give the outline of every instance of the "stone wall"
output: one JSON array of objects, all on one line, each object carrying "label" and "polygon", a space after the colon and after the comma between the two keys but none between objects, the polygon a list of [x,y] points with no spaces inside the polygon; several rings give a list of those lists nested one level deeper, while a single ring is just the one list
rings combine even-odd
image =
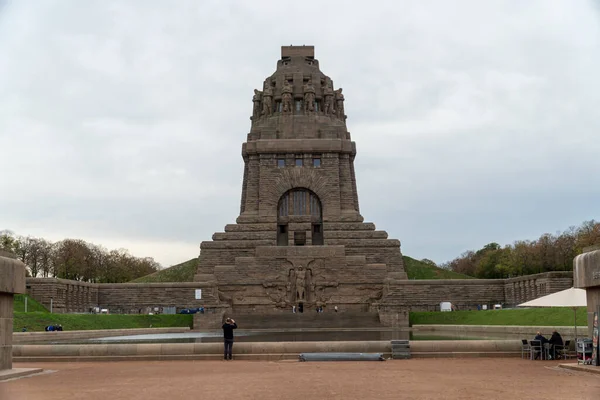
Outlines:
[{"label": "stone wall", "polygon": [[549,272],[507,279],[504,284],[505,292],[505,303],[509,306],[515,306],[521,303],[546,295],[567,289],[573,286],[573,272]]},{"label": "stone wall", "polygon": [[0,371],[12,370],[12,342],[13,320],[13,297],[15,293],[25,293],[25,265],[20,261],[15,259],[12,254],[0,250]]},{"label": "stone wall", "polygon": [[[572,272],[551,272],[509,279],[487,280],[476,279],[468,280],[414,280],[398,281],[396,288],[386,299],[385,307],[400,306],[409,311],[438,311],[440,302],[450,301],[460,309],[474,309],[479,305],[501,304],[510,306],[571,287],[572,283]],[[180,308],[198,307],[204,305],[204,300],[195,300],[195,289],[203,287],[199,283],[187,282],[182,283],[116,284],[94,284],[50,278],[27,278],[27,293],[48,308],[52,299],[54,312],[87,312],[92,307],[108,308],[111,313],[133,313],[146,312],[155,307],[174,307]],[[233,311],[248,312],[253,308],[249,304],[248,310],[234,306]],[[357,312],[361,310],[352,308],[347,311]],[[340,313],[345,309],[340,306]]]},{"label": "stone wall", "polygon": [[476,309],[478,305],[486,305],[501,304],[505,303],[505,297],[504,290],[505,280],[484,280],[474,279],[472,280],[409,280],[396,282],[396,289],[385,299],[389,303],[405,305],[412,311],[439,311],[441,302],[450,302],[459,310]]},{"label": "stone wall", "polygon": [[50,311],[60,313],[89,312],[90,308],[98,305],[98,284],[53,278],[27,278],[27,293],[43,305]]},{"label": "stone wall", "polygon": [[102,284],[98,285],[98,306],[109,309],[111,313],[127,313],[125,314],[145,313],[156,308],[168,307],[176,307],[177,309],[199,307],[203,305],[203,300],[195,300],[195,289],[200,287],[195,283],[186,282],[184,283],[160,283],[138,284],[129,283],[123,284]]}]

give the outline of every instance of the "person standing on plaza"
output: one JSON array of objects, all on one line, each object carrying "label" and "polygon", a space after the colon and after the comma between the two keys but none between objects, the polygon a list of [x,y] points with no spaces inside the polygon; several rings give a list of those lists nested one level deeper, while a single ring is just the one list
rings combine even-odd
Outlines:
[{"label": "person standing on plaza", "polygon": [[232,318],[227,318],[225,322],[222,327],[224,335],[224,360],[232,360],[232,349],[234,340],[233,329],[237,329],[237,325]]}]

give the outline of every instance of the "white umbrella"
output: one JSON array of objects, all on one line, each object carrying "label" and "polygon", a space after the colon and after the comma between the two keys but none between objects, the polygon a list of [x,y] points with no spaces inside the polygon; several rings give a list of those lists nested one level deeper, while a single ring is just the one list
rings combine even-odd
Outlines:
[{"label": "white umbrella", "polygon": [[568,307],[573,308],[575,315],[575,341],[577,341],[577,328],[576,311],[578,307],[586,307],[587,305],[586,290],[572,287],[568,289],[548,295],[539,298],[517,305],[519,307]]}]

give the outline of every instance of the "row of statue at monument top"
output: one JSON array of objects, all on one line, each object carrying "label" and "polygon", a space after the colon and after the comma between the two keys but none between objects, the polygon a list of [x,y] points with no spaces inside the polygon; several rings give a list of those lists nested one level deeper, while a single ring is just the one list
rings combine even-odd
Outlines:
[{"label": "row of statue at monument top", "polygon": [[[324,115],[335,117],[345,121],[344,104],[344,96],[341,88],[334,90],[329,81],[321,88],[323,93],[323,103],[322,110],[317,110],[316,107],[315,95],[316,91],[311,79],[303,85],[303,111],[308,114],[322,111]],[[274,111],[273,104],[273,92],[270,81],[266,80],[263,91],[254,90],[253,103],[253,115],[252,119],[255,121],[262,117],[267,117],[272,115]],[[285,79],[281,92],[281,113],[285,114],[289,114],[293,113],[293,89],[291,84]]]}]

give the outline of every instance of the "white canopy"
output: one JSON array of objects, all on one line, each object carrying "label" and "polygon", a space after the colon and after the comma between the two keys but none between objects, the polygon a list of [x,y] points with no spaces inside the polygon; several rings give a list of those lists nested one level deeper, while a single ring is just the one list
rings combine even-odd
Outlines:
[{"label": "white canopy", "polygon": [[575,340],[577,343],[577,328],[576,311],[578,307],[583,307],[587,306],[586,290],[572,287],[568,289],[548,295],[523,303],[518,305],[518,307],[569,307],[574,309],[574,318]]},{"label": "white canopy", "polygon": [[572,288],[574,287],[548,295],[523,303],[518,305],[518,307],[583,307],[587,306],[586,292],[584,289]]}]

